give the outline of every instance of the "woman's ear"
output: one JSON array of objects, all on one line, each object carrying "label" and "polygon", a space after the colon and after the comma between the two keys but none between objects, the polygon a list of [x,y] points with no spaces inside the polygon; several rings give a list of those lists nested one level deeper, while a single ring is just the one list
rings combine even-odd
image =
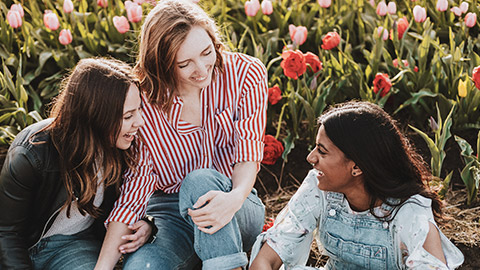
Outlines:
[{"label": "woman's ear", "polygon": [[351,171],[352,176],[357,177],[355,176],[359,176],[363,174],[362,170],[356,165],[355,164],[352,168],[352,173]]}]

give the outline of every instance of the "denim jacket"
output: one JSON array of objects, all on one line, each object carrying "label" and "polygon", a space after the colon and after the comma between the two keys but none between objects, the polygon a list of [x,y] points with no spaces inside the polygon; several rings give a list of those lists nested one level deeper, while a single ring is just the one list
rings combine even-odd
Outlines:
[{"label": "denim jacket", "polygon": [[[311,243],[315,237],[321,253],[330,257],[324,268],[328,270],[340,269],[454,269],[463,263],[463,254],[440,232],[441,242],[447,265],[426,251],[423,247],[429,228],[429,222],[436,225],[431,208],[431,200],[419,195],[415,195],[408,199],[398,211],[392,221],[382,221],[371,215],[369,211],[357,212],[351,210],[343,194],[332,192],[325,192],[318,189],[315,171],[311,171],[308,175],[299,189],[276,219],[273,227],[259,236],[252,250],[252,260],[257,254],[263,243],[267,242],[271,248],[275,250],[282,260],[286,269],[313,269],[305,267],[309,254]],[[390,211],[390,206],[385,204],[375,209],[377,215]]]}]

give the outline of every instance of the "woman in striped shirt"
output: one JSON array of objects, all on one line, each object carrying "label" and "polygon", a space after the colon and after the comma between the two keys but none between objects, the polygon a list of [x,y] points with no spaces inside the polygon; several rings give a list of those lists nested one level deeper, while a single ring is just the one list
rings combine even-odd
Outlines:
[{"label": "woman in striped shirt", "polygon": [[141,89],[143,93],[145,126],[140,130],[141,142],[139,146],[140,160],[136,170],[130,170],[124,175],[125,181],[121,195],[108,219],[108,233],[97,268],[111,268],[120,255],[129,251],[116,248],[125,242],[119,236],[129,233],[126,224],[133,223],[146,212],[155,217],[155,222],[158,228],[157,240],[142,247],[134,253],[127,256],[124,263],[124,269],[192,269],[202,261],[203,269],[236,269],[247,265],[246,251],[250,248],[261,230],[264,219],[264,208],[253,187],[263,154],[267,101],[267,74],[264,65],[257,59],[243,54],[225,52],[213,20],[195,4],[174,0],[166,0],[158,3],[145,20],[141,34],[140,48],[136,70],[141,82]]}]

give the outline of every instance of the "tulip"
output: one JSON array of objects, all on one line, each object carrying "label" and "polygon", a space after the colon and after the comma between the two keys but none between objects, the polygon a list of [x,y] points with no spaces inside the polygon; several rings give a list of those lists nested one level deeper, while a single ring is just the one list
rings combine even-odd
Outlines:
[{"label": "tulip", "polygon": [[273,13],[273,9],[272,2],[269,0],[263,0],[261,4],[262,12],[265,15],[269,15]]},{"label": "tulip", "polygon": [[387,6],[385,2],[384,1],[380,1],[382,2],[379,2],[377,6],[376,13],[380,16],[385,16],[387,13]]},{"label": "tulip", "polygon": [[122,34],[127,32],[130,28],[130,26],[126,17],[122,16],[114,16],[113,19],[113,23],[118,32]]},{"label": "tulip", "polygon": [[307,28],[303,26],[299,26],[297,27],[291,24],[289,26],[289,31],[291,39],[292,40],[294,44],[298,45],[298,46],[303,44],[306,41],[308,32]]},{"label": "tulip", "polygon": [[462,13],[462,14],[467,12],[469,7],[469,4],[466,2],[462,2],[460,5],[460,9]]},{"label": "tulip", "polygon": [[474,68],[472,72],[472,79],[477,89],[480,89],[480,66],[478,66]]},{"label": "tulip", "polygon": [[466,79],[465,81],[461,79],[459,80],[458,89],[458,96],[461,97],[466,97],[467,95],[467,88]]},{"label": "tulip", "polygon": [[443,12],[447,10],[448,8],[448,0],[438,0],[436,5],[436,9],[439,11]]},{"label": "tulip", "polygon": [[22,24],[22,20],[21,16],[18,11],[10,10],[9,10],[7,14],[7,20],[10,26],[15,29],[16,28],[20,27]]},{"label": "tulip", "polygon": [[375,0],[369,0],[369,4],[373,7],[375,7]]},{"label": "tulip", "polygon": [[470,28],[474,27],[476,24],[477,17],[476,13],[470,12],[466,14],[464,21],[465,21],[465,25]]},{"label": "tulip", "polygon": [[53,31],[57,30],[58,29],[60,25],[57,15],[50,10],[45,10],[44,16],[43,19],[45,27]]},{"label": "tulip", "polygon": [[136,2],[135,3],[140,5],[144,3],[146,1],[144,0],[135,0],[132,2]]},{"label": "tulip", "polygon": [[414,18],[416,22],[421,23],[425,21],[427,16],[425,8],[422,7],[418,5],[416,5],[413,10],[413,12]]},{"label": "tulip", "polygon": [[325,8],[327,8],[331,6],[331,0],[317,0],[317,1],[320,6],[320,7]]},{"label": "tulip", "polygon": [[433,132],[434,130],[434,132],[439,129],[439,127],[437,123],[433,117],[431,116],[430,115],[429,122],[430,128],[431,128]]},{"label": "tulip", "polygon": [[374,88],[373,90],[376,95],[380,90],[380,97],[384,97],[390,90],[392,86],[391,81],[389,78],[388,74],[382,73],[377,73],[373,81]]},{"label": "tulip", "polygon": [[261,7],[259,1],[257,0],[250,0],[246,2],[245,3],[245,11],[246,15],[252,17],[256,15],[260,8]]},{"label": "tulip", "polygon": [[387,40],[388,38],[388,33],[387,29],[385,29],[381,26],[379,26],[377,30],[378,35],[380,38],[381,36],[383,40]]},{"label": "tulip", "polygon": [[462,12],[459,7],[452,7],[450,10],[458,17],[462,15]]},{"label": "tulip", "polygon": [[[409,26],[409,23],[405,16],[397,20],[395,24],[396,24],[397,31],[398,35],[398,39],[402,39],[405,32]],[[389,37],[393,40],[393,37],[394,36]],[[393,35],[393,31],[392,30],[392,35]]]},{"label": "tulip", "polygon": [[396,13],[397,9],[395,2],[389,2],[387,6],[387,12],[392,15],[394,15]]},{"label": "tulip", "polygon": [[12,4],[10,8],[10,10],[15,11],[17,11],[21,17],[22,19],[24,16],[24,11],[22,6],[20,5],[22,4]]},{"label": "tulip", "polygon": [[[141,22],[143,13],[142,9],[142,6],[137,4],[130,1],[126,1],[125,3],[125,7],[127,14],[128,20],[133,23]],[[130,2],[130,4],[127,4],[127,2]]]},{"label": "tulip", "polygon": [[325,50],[329,50],[334,48],[337,47],[340,42],[341,39],[338,33],[336,32],[330,32],[322,39],[322,43],[321,48]]},{"label": "tulip", "polygon": [[68,29],[63,29],[62,31],[61,29],[59,36],[59,40],[62,45],[67,45],[71,43],[73,38],[70,30]]},{"label": "tulip", "polygon": [[108,0],[97,0],[97,5],[103,8],[109,7],[108,6]]},{"label": "tulip", "polygon": [[73,11],[74,7],[73,2],[70,0],[64,0],[63,7],[64,12],[67,13],[71,13]]}]

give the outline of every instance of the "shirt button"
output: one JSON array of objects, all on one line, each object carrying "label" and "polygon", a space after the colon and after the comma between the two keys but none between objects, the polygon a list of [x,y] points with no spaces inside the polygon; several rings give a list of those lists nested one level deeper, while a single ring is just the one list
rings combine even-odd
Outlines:
[{"label": "shirt button", "polygon": [[386,229],[390,226],[389,225],[388,222],[383,222],[383,228]]},{"label": "shirt button", "polygon": [[335,216],[336,212],[336,210],[334,209],[330,209],[328,213],[330,216]]}]

